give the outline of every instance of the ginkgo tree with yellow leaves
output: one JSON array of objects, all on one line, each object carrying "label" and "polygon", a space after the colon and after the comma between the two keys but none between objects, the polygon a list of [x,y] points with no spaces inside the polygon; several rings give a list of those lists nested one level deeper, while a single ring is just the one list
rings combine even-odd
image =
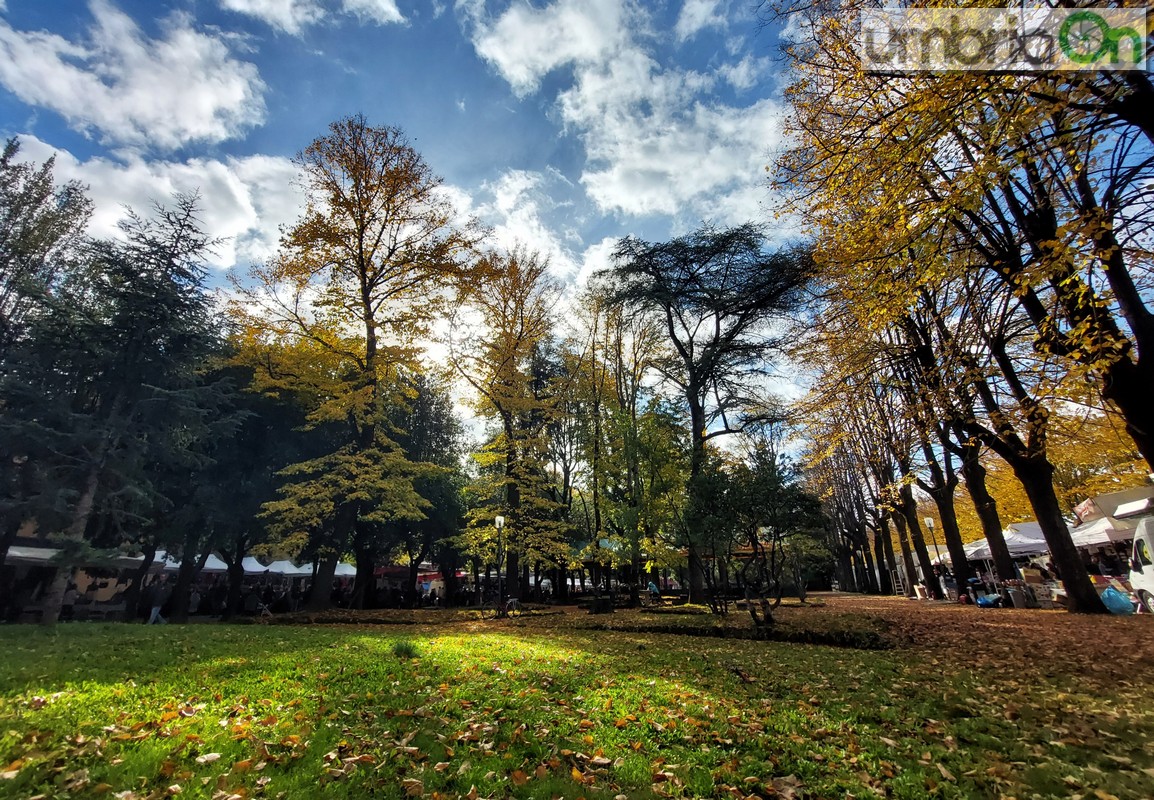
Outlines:
[{"label": "ginkgo tree with yellow leaves", "polygon": [[482,235],[476,224],[460,221],[438,178],[397,127],[372,127],[361,115],[336,121],[296,157],[307,193],[307,207],[299,220],[284,232],[277,256],[234,280],[236,299],[231,307],[241,332],[239,359],[256,370],[255,389],[293,395],[305,406],[310,426],[325,426],[332,434],[332,448],[327,454],[286,468],[281,498],[264,506],[272,527],[283,537],[311,537],[323,543],[311,606],[323,608],[338,559],[348,550],[357,525],[422,519],[426,503],[412,486],[420,470],[392,439],[385,421],[388,407],[406,403],[405,374],[418,372],[421,347],[448,291],[471,267],[473,249]]},{"label": "ginkgo tree with yellow leaves", "polygon": [[[526,586],[527,566],[534,562],[565,565],[569,558],[562,504],[546,474],[548,444],[546,430],[556,411],[543,364],[544,352],[552,336],[561,287],[549,270],[549,259],[520,245],[506,252],[489,251],[479,259],[474,282],[460,287],[458,313],[454,314],[449,355],[457,373],[474,391],[477,411],[495,423],[493,437],[476,455],[481,472],[471,489],[473,496],[465,538],[466,550],[507,571],[510,593],[518,597]],[[503,536],[498,545],[494,518],[499,515],[507,518]]]}]

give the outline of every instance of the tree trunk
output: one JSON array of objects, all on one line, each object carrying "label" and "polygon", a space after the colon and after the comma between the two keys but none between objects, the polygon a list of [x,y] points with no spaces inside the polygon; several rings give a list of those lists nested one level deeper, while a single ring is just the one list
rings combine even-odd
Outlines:
[{"label": "tree trunk", "polygon": [[895,560],[891,541],[888,535],[888,528],[883,521],[879,521],[874,530],[874,549],[880,554],[877,562],[879,586],[879,591],[886,596],[896,594],[896,589],[893,584],[893,575],[896,570]]},{"label": "tree trunk", "polygon": [[880,564],[882,559],[879,553],[876,559],[870,545],[868,529],[863,521],[859,519],[856,523],[860,549],[865,573],[865,582],[863,591],[867,591],[871,594],[878,594],[881,590],[878,579],[878,575],[875,569],[875,564]]},{"label": "tree trunk", "polygon": [[980,462],[980,451],[976,445],[968,445],[962,458],[961,471],[989,546],[998,576],[1003,580],[1009,580],[1017,577],[1012,558],[1005,542],[1003,531],[995,500],[989,492],[986,483],[986,470]]},{"label": "tree trunk", "polygon": [[128,589],[125,595],[125,608],[123,621],[130,623],[137,619],[143,584],[153,564],[157,548],[155,544],[151,544],[145,547],[141,566],[135,570]]},{"label": "tree trunk", "polygon": [[362,609],[376,606],[375,587],[375,554],[373,548],[367,544],[363,544],[356,549],[356,575],[354,579],[354,587],[349,608]]},{"label": "tree trunk", "polygon": [[964,546],[954,504],[954,492],[944,490],[931,493],[941,519],[943,534],[951,560],[951,568],[960,595],[968,583],[969,579],[974,577],[974,572],[965,557]]},{"label": "tree trunk", "polygon": [[227,621],[231,619],[242,610],[244,573],[243,559],[247,552],[246,542],[243,536],[239,536],[234,540],[235,548],[231,557],[226,556],[228,583],[225,606],[222,612],[222,619]]},{"label": "tree trunk", "polygon": [[1117,406],[1124,419],[1127,432],[1133,440],[1149,469],[1154,470],[1154,404],[1151,400],[1151,388],[1154,384],[1148,366],[1149,362],[1136,364],[1127,357],[1123,356],[1108,369],[1108,379],[1104,384],[1102,395]]},{"label": "tree trunk", "polygon": [[886,517],[887,522],[892,520],[897,530],[902,557],[902,564],[906,577],[906,584],[905,593],[907,597],[915,597],[914,587],[917,583],[916,570],[913,560],[905,525],[905,517],[899,513],[888,513]]},{"label": "tree trunk", "polygon": [[[506,546],[505,579],[504,589],[506,597],[516,597],[520,600],[520,581],[517,579],[520,573],[519,554]],[[499,598],[499,602],[504,600],[506,598]]]},{"label": "tree trunk", "polygon": [[931,597],[937,600],[943,599],[940,583],[934,576],[932,560],[922,534],[916,503],[913,497],[912,485],[906,484],[901,488],[902,509],[924,579],[924,583],[928,590]]},{"label": "tree trunk", "polygon": [[1028,459],[1017,459],[1011,466],[1024,487],[1049,548],[1051,557],[1060,572],[1068,601],[1068,610],[1072,612],[1105,614],[1109,612],[1099,596],[1074,545],[1053,486],[1053,465],[1043,456]]},{"label": "tree trunk", "polygon": [[457,606],[460,593],[460,582],[457,576],[457,572],[459,568],[459,555],[455,549],[449,546],[444,546],[438,555],[442,578],[444,584],[442,604],[447,607]]},{"label": "tree trunk", "polygon": [[319,561],[306,605],[306,610],[313,612],[323,611],[331,608],[332,603],[331,596],[335,575],[335,571],[339,563],[340,553],[334,552]]},{"label": "tree trunk", "polygon": [[406,595],[408,599],[408,607],[414,609],[420,607],[422,602],[421,589],[419,583],[419,567],[421,560],[420,558],[410,558],[408,566],[408,583],[406,591]]},{"label": "tree trunk", "polygon": [[[100,471],[94,466],[89,472],[83,492],[79,498],[73,514],[73,518],[65,534],[66,538],[75,542],[83,542],[88,523],[95,506],[95,501],[99,483]],[[75,565],[62,563],[57,566],[57,572],[44,597],[40,624],[45,627],[53,627],[58,620],[61,610],[64,596]]]}]

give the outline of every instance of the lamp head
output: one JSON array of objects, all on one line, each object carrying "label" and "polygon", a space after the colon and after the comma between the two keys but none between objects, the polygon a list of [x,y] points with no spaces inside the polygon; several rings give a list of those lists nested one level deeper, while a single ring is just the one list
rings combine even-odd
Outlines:
[{"label": "lamp head", "polygon": [[505,519],[504,516],[495,516],[495,527],[499,530],[503,528],[505,523]]}]

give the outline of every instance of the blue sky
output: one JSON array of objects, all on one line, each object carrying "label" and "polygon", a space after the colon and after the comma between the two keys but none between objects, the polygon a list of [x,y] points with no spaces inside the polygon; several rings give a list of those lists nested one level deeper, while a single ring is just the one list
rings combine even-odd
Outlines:
[{"label": "blue sky", "polygon": [[292,222],[301,206],[290,158],[339,117],[362,112],[372,124],[400,126],[449,188],[460,206],[492,226],[499,244],[521,241],[551,256],[556,273],[574,279],[604,264],[615,239],[628,233],[658,240],[687,231],[704,219],[723,224],[770,220],[772,207],[764,169],[780,141],[783,113],[774,34],[758,29],[752,0],[675,0],[641,3],[630,0],[456,0],[0,0],[0,136],[20,136],[25,156],[40,161],[56,152],[58,177],[83,180],[97,204],[94,233],[111,232],[124,204],[142,209],[179,191],[199,190],[209,231],[228,240],[216,257],[221,268],[265,259],[275,249],[278,226]]}]

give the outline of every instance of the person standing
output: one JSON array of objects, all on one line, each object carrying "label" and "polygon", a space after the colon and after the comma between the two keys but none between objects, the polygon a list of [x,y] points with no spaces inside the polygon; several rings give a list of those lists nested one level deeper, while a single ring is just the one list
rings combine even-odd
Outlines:
[{"label": "person standing", "polygon": [[161,614],[164,607],[168,602],[171,596],[171,588],[169,587],[165,578],[161,578],[159,584],[155,586],[152,595],[152,604],[151,613],[147,624],[167,624],[167,620]]},{"label": "person standing", "polygon": [[69,582],[63,597],[61,611],[59,617],[61,621],[72,621],[74,618],[74,607],[78,598],[78,588],[75,583]]}]

